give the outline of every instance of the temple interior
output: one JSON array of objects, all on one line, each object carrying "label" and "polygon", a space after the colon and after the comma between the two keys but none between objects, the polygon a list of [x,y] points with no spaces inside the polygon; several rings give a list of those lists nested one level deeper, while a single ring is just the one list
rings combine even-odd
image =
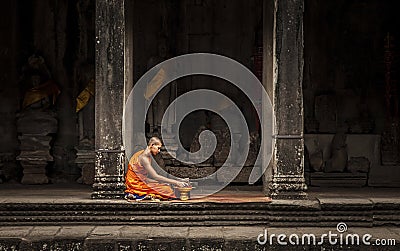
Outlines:
[{"label": "temple interior", "polygon": [[[304,174],[308,187],[400,187],[400,171],[399,56],[400,35],[399,2],[394,0],[330,1],[305,0],[304,23],[302,29],[304,36],[303,101],[304,113]],[[0,75],[1,79],[0,90],[0,183],[45,184],[93,184],[95,172],[95,61],[95,0],[17,0],[3,2],[1,7]],[[147,70],[166,59],[189,53],[214,53],[234,59],[248,68],[262,81],[263,69],[263,46],[271,46],[263,36],[263,1],[193,0],[130,0],[126,12],[127,34],[133,54],[128,56],[130,85],[134,84]],[[207,76],[191,76],[176,80],[158,94],[154,105],[147,115],[146,128],[147,137],[159,136],[160,117],[173,99],[189,91],[199,89],[211,89],[225,94],[237,104],[246,118],[250,135],[250,153],[243,169],[234,181],[234,185],[246,185],[260,146],[260,122],[248,98],[237,88],[225,80]],[[202,130],[209,129],[215,133],[218,144],[213,156],[200,165],[188,165],[175,160],[173,156],[164,152],[156,160],[169,174],[193,179],[213,174],[227,158],[230,144],[230,135],[225,122],[213,112],[199,110],[188,115],[179,126],[174,125],[172,132],[179,132],[182,145],[188,150],[196,151],[200,148],[198,137]],[[264,181],[260,180],[255,185],[259,185]]]}]

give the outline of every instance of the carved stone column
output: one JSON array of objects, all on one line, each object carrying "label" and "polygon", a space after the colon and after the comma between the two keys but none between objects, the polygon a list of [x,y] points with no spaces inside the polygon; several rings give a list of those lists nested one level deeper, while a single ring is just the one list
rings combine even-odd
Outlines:
[{"label": "carved stone column", "polygon": [[124,184],[124,151],[122,145],[122,119],[124,100],[124,50],[125,28],[124,1],[116,0],[96,0],[96,18],[95,22],[96,28],[96,74],[95,78],[96,82],[95,99],[95,149],[96,153],[95,170],[95,182],[93,186],[94,191],[91,198],[119,198],[123,196]]},{"label": "carved stone column", "polygon": [[269,185],[269,190],[271,197],[279,199],[303,199],[307,197],[304,175],[304,161],[303,116],[303,96],[302,92],[303,70],[303,22],[304,0],[276,0],[274,7],[274,28],[273,30],[275,39],[273,49],[273,97],[273,106],[276,118],[275,137],[275,150],[272,161],[273,165],[272,174],[272,179]]}]

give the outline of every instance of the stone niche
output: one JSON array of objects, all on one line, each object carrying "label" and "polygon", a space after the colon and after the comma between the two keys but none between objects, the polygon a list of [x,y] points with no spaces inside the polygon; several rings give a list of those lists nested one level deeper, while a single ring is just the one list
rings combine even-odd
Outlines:
[{"label": "stone niche", "polygon": [[[160,155],[162,158],[161,160],[156,158],[157,163],[166,171],[173,176],[185,178],[196,179],[206,177],[214,173],[225,163],[230,150],[230,133],[228,128],[219,127],[216,129],[212,130],[216,136],[217,140],[217,146],[212,156],[202,163],[189,165],[171,158],[167,153],[162,151]],[[232,182],[237,183],[248,183],[248,179],[252,170],[259,152],[260,142],[260,138],[258,132],[250,132],[250,142],[242,142],[239,144],[249,144],[249,153],[243,167],[240,172]],[[207,130],[207,127],[201,126],[197,131],[193,138],[190,148],[190,152],[197,152],[200,148],[199,136],[202,131]],[[213,181],[221,182],[225,181],[225,176],[223,172],[216,176],[211,178],[210,182],[215,182]]]},{"label": "stone niche", "polygon": [[49,182],[46,168],[49,163],[53,161],[53,157],[50,152],[52,137],[51,135],[56,133],[58,128],[58,124],[55,113],[49,110],[27,110],[19,114],[17,121],[17,130],[19,134],[20,148],[20,153],[16,158],[20,163],[23,168],[23,175],[21,183],[26,184],[45,184]]},{"label": "stone niche", "polygon": [[17,181],[21,175],[22,170],[20,170],[20,166],[17,166],[15,153],[0,153],[0,184],[4,182],[17,182]]},{"label": "stone niche", "polygon": [[77,165],[81,170],[81,177],[76,181],[79,183],[91,185],[94,183],[95,171],[95,157],[96,155],[94,149],[94,144],[93,140],[86,139],[82,139],[84,140],[81,140],[79,145],[75,148],[76,150],[76,157],[75,162]]},{"label": "stone niche", "polygon": [[381,168],[380,159],[380,135],[368,134],[345,134],[307,134],[304,136],[305,140],[305,145],[307,149],[306,159],[305,174],[308,179],[311,186],[337,186],[358,187],[367,185],[369,181],[373,180],[374,173]]},{"label": "stone niche", "polygon": [[[222,1],[136,1],[133,13],[133,45],[134,79],[138,80],[149,68],[155,58],[166,57],[159,54],[160,42],[165,39],[168,57],[190,53],[202,52],[206,51],[233,58],[248,68],[259,72],[260,68],[255,69],[255,64],[262,66],[262,62],[255,56],[255,51],[260,49],[260,41],[262,44],[262,1],[227,1]],[[230,132],[209,112],[199,110],[189,114],[173,132],[179,132],[181,142],[187,151],[195,152],[200,149],[198,134],[205,128],[212,130],[217,138],[217,148],[212,156],[204,162],[194,165],[178,162],[175,157],[168,154],[162,149],[161,153],[166,170],[171,174],[189,177],[193,179],[208,176],[216,171],[225,161],[230,150]],[[255,114],[251,111],[252,106],[250,102],[241,91],[232,84],[222,79],[204,75],[196,75],[177,79],[176,97],[189,91],[199,89],[210,89],[222,93],[231,98],[234,103],[238,105],[247,120],[250,131],[256,131]],[[243,174],[239,174],[236,181],[246,182],[250,168],[243,168]],[[156,124],[147,120],[149,129],[145,132],[154,133]],[[250,167],[254,153],[259,151],[257,147],[256,151],[250,151],[250,156],[246,164]],[[161,92],[157,96],[164,97],[164,104],[171,103]],[[180,159],[185,159],[184,153],[176,152]],[[149,14],[154,18],[153,22],[147,22]],[[240,140],[241,136],[237,132],[233,138]],[[226,11],[239,14],[237,15],[225,15]],[[163,141],[166,146],[168,139],[163,134]],[[216,19],[203,18],[213,14]],[[151,104],[157,106],[157,101]],[[253,144],[248,141],[243,144]],[[152,114],[148,113],[148,119]]]}]

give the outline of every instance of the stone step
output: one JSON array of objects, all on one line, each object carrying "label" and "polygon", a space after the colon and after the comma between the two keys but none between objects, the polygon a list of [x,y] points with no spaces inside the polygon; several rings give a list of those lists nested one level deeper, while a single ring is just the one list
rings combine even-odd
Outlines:
[{"label": "stone step", "polygon": [[[154,250],[173,251],[186,250],[201,251],[222,250],[220,251],[271,250],[361,250],[379,251],[383,250],[392,251],[398,250],[400,235],[400,229],[391,227],[367,228],[358,228],[350,227],[344,233],[344,240],[340,245],[338,234],[330,242],[325,236],[321,242],[321,235],[330,233],[339,234],[335,228],[317,228],[313,227],[297,228],[274,228],[262,226],[242,227],[221,227],[192,227],[128,226],[121,225],[109,226],[90,225],[86,226],[76,226],[54,225],[47,226],[0,227],[0,250],[17,250],[26,251],[49,250],[102,251]],[[346,233],[361,236],[358,245],[350,240],[346,242]],[[298,235],[300,245],[290,244],[287,239],[291,235]],[[277,235],[285,235],[286,245],[278,243]],[[366,234],[372,235],[368,243],[364,243],[361,238]],[[374,245],[378,239],[386,241],[387,245],[383,246]],[[303,234],[315,236],[315,242],[311,239],[305,238],[303,243]],[[276,236],[271,238],[272,234]]]},{"label": "stone step", "polygon": [[55,223],[87,225],[93,224],[114,225],[118,224],[144,226],[154,225],[173,226],[289,226],[297,227],[304,226],[334,226],[339,222],[345,222],[354,226],[361,226],[366,227],[391,225],[400,227],[400,204],[381,201],[375,203],[369,200],[327,200],[278,200],[271,203],[255,202],[245,203],[177,202],[127,202],[123,200],[86,200],[79,202],[35,203],[0,203],[0,225],[6,226],[31,225],[51,225]]}]

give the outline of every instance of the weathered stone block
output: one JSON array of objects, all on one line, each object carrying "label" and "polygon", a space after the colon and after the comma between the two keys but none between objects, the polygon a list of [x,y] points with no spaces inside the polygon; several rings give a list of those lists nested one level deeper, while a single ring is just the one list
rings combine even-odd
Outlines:
[{"label": "weathered stone block", "polygon": [[115,250],[120,251],[132,251],[134,250],[133,247],[132,243],[129,241],[118,241],[117,244],[117,249]]},{"label": "weathered stone block", "polygon": [[167,171],[172,175],[176,176],[177,177],[195,179],[205,177],[212,174],[212,173],[216,172],[216,167],[211,166],[203,167],[190,167],[184,166],[178,167],[172,166],[174,167],[167,167]]},{"label": "weathered stone block", "polygon": [[53,157],[51,155],[50,156],[49,149],[40,149],[42,150],[28,151],[21,151],[20,155],[17,158],[17,160],[32,161],[36,161],[40,160],[47,161],[53,161]]},{"label": "weathered stone block", "polygon": [[336,112],[337,114],[336,105],[336,99],[334,95],[320,95],[315,98],[315,116],[317,120],[319,123],[319,131],[322,132],[327,132],[329,133],[336,132]]},{"label": "weathered stone block", "polygon": [[162,154],[157,154],[159,155],[153,156],[153,157],[157,163],[161,168],[165,168],[165,164],[164,159],[161,155]]},{"label": "weathered stone block", "polygon": [[351,157],[349,161],[348,162],[347,168],[350,172],[355,173],[359,172],[368,173],[370,165],[370,160],[369,162],[368,158],[362,157]]},{"label": "weathered stone block", "polygon": [[163,251],[168,251],[177,250],[175,251],[183,250],[181,251],[186,250],[185,246],[186,244],[186,240],[182,239],[174,238],[157,238],[153,239],[149,239],[136,242],[135,249],[133,250],[146,250],[150,251],[154,250]]},{"label": "weathered stone block", "polygon": [[170,166],[173,165],[173,161],[170,159],[166,159],[165,158],[164,163],[166,166]]},{"label": "weathered stone block", "polygon": [[82,178],[82,183],[85,184],[92,185],[94,182],[95,172],[95,168],[94,163],[90,163],[92,164],[82,164],[81,166],[82,172],[81,170]]},{"label": "weathered stone block", "polygon": [[365,173],[328,173],[316,172],[311,174],[310,178],[311,182],[311,186],[332,187],[358,187],[365,186],[367,181],[367,174]]},{"label": "weathered stone block", "polygon": [[44,174],[37,174],[31,173],[25,174],[24,172],[24,175],[21,181],[22,184],[45,184],[49,183],[49,181],[48,177]]},{"label": "weathered stone block", "polygon": [[43,135],[47,135],[51,133],[57,133],[57,124],[58,124],[55,113],[48,111],[42,112],[44,111],[31,110],[33,111],[26,111],[20,115],[17,121],[17,130],[19,133],[28,134]]},{"label": "weathered stone block", "polygon": [[24,175],[37,174],[44,174],[44,175],[46,174],[46,170],[44,168],[36,166],[24,166],[24,172],[23,170]]},{"label": "weathered stone block", "polygon": [[246,166],[242,168],[240,172],[233,181],[233,182],[242,183],[248,183],[248,180],[251,172],[253,168],[252,166]]},{"label": "weathered stone block", "polygon": [[20,142],[20,150],[25,151],[32,151],[39,150],[50,149],[50,145],[49,144],[52,138],[53,137],[41,135],[22,135],[18,137],[18,138]]},{"label": "weathered stone block", "polygon": [[22,250],[20,249],[20,245],[21,239],[19,238],[2,238],[0,241],[0,250],[5,251],[18,250]]},{"label": "weathered stone block", "polygon": [[[242,167],[240,171],[237,175],[232,182],[243,182],[247,183],[252,169],[254,167]],[[227,168],[227,169],[223,171],[221,170],[218,171],[217,176],[217,180],[220,182],[224,182],[228,180],[232,177],[233,173],[232,172],[238,169],[240,169],[240,167],[230,167],[232,168]]]},{"label": "weathered stone block", "polygon": [[246,161],[244,165],[247,166],[252,166],[254,165],[256,160],[259,153],[260,145],[260,138],[258,133],[256,132],[252,132],[250,133],[249,152]]},{"label": "weathered stone block", "polygon": [[164,150],[165,151],[161,151],[159,155],[164,159],[171,159],[172,157],[168,152]]},{"label": "weathered stone block", "polygon": [[99,251],[103,251],[116,250],[116,243],[113,242],[116,242],[112,239],[106,238],[87,238],[84,243],[83,248],[83,250],[87,251],[94,250]]},{"label": "weathered stone block", "polygon": [[224,240],[222,239],[214,239],[209,238],[211,239],[196,239],[190,240],[190,250],[200,250],[204,251],[219,250],[224,250],[223,248],[224,244]]}]

